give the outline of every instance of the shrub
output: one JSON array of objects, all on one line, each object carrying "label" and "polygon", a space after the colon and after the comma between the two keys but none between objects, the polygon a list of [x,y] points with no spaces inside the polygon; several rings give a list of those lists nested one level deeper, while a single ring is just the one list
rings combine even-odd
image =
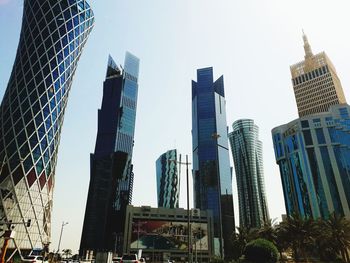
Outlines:
[{"label": "shrub", "polygon": [[278,260],[278,255],[279,257],[278,251],[275,245],[271,242],[267,240],[259,238],[248,243],[246,246],[244,251],[245,259],[250,262],[257,263],[276,263]]}]

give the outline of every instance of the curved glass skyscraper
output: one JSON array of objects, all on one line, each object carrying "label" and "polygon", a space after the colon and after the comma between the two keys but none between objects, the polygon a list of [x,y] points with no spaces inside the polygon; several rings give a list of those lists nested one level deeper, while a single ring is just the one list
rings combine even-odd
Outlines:
[{"label": "curved glass skyscraper", "polygon": [[260,228],[263,224],[269,220],[269,216],[265,192],[263,169],[262,150],[262,143],[258,137],[259,129],[252,119],[241,119],[234,122],[232,126],[234,130],[229,135],[229,137],[235,168],[238,192],[239,204],[239,212],[240,226],[245,227]]},{"label": "curved glass skyscraper", "polygon": [[177,152],[175,148],[166,152],[159,157],[156,162],[157,186],[157,191],[158,207],[177,208],[179,207],[179,198],[180,184],[177,166]]},{"label": "curved glass skyscraper", "polygon": [[24,0],[22,28],[16,57],[11,76],[0,109],[0,221],[11,221],[17,223],[25,222],[31,218],[31,227],[21,224],[15,225],[16,237],[16,244],[21,249],[31,249],[35,247],[40,247],[50,242],[51,230],[51,213],[55,170],[61,129],[69,92],[73,78],[82,49],[93,26],[94,17],[89,5],[85,0],[63,0],[59,1],[45,0]]}]

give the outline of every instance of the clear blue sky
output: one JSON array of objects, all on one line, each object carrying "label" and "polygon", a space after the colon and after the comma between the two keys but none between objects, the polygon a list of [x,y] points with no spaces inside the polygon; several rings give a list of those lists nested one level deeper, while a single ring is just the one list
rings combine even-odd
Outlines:
[{"label": "clear blue sky", "polygon": [[[227,0],[179,0],[175,1],[157,0],[102,0],[90,0],[91,5],[95,13],[96,23],[79,63],[72,87],[63,128],[56,172],[52,226],[52,249],[57,249],[60,227],[63,220],[69,222],[64,231],[61,248],[71,248],[75,253],[79,246],[89,180],[89,154],[94,150],[97,122],[97,110],[100,106],[102,97],[102,83],[104,79],[108,54],[112,55],[118,64],[123,64],[125,50],[129,51],[141,58],[134,155],[135,179],[133,205],[156,205],[156,191],[155,160],[166,150],[176,147],[182,153],[191,155],[191,79],[196,79],[196,68],[213,66],[215,77],[224,76],[227,110],[228,125],[240,118],[252,118],[260,128],[260,139],[262,139],[267,195],[271,218],[275,218],[285,213],[279,171],[274,159],[271,135],[272,128],[298,118],[290,77],[289,66],[303,59],[302,28],[307,34],[314,53],[325,50],[335,65],[349,102],[350,90],[350,55],[349,16],[350,4],[348,0],[327,1],[323,0],[264,0],[237,1]],[[19,37],[23,0],[0,0],[0,100],[4,94],[13,64]],[[181,186],[180,206],[185,206],[185,185]],[[236,225],[238,220],[237,196],[235,196]],[[234,176],[234,193],[237,193]]]}]

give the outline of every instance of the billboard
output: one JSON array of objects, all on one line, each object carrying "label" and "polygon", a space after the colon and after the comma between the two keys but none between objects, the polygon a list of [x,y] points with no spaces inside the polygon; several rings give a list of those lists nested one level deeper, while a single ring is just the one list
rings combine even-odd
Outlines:
[{"label": "billboard", "polygon": [[[188,251],[188,238],[187,240],[188,232],[187,222],[170,221],[152,220],[140,220],[134,219],[132,225],[132,231],[131,236],[130,249],[157,250],[173,250]],[[192,235],[191,242],[193,250],[202,251],[208,251],[208,239],[207,224],[203,223],[191,222],[191,229]]]}]

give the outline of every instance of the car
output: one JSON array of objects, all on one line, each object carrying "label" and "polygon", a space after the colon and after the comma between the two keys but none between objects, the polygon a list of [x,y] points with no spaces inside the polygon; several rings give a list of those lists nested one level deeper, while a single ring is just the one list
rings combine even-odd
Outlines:
[{"label": "car", "polygon": [[113,263],[120,263],[120,262],[122,258],[123,257],[114,257],[112,260]]},{"label": "car", "polygon": [[29,255],[31,256],[26,256],[22,258],[22,263],[48,263],[48,262],[47,258],[41,257],[43,256]]},{"label": "car", "polygon": [[126,254],[128,255],[123,255],[121,260],[120,263],[140,263],[140,262],[137,255],[135,254]]}]

